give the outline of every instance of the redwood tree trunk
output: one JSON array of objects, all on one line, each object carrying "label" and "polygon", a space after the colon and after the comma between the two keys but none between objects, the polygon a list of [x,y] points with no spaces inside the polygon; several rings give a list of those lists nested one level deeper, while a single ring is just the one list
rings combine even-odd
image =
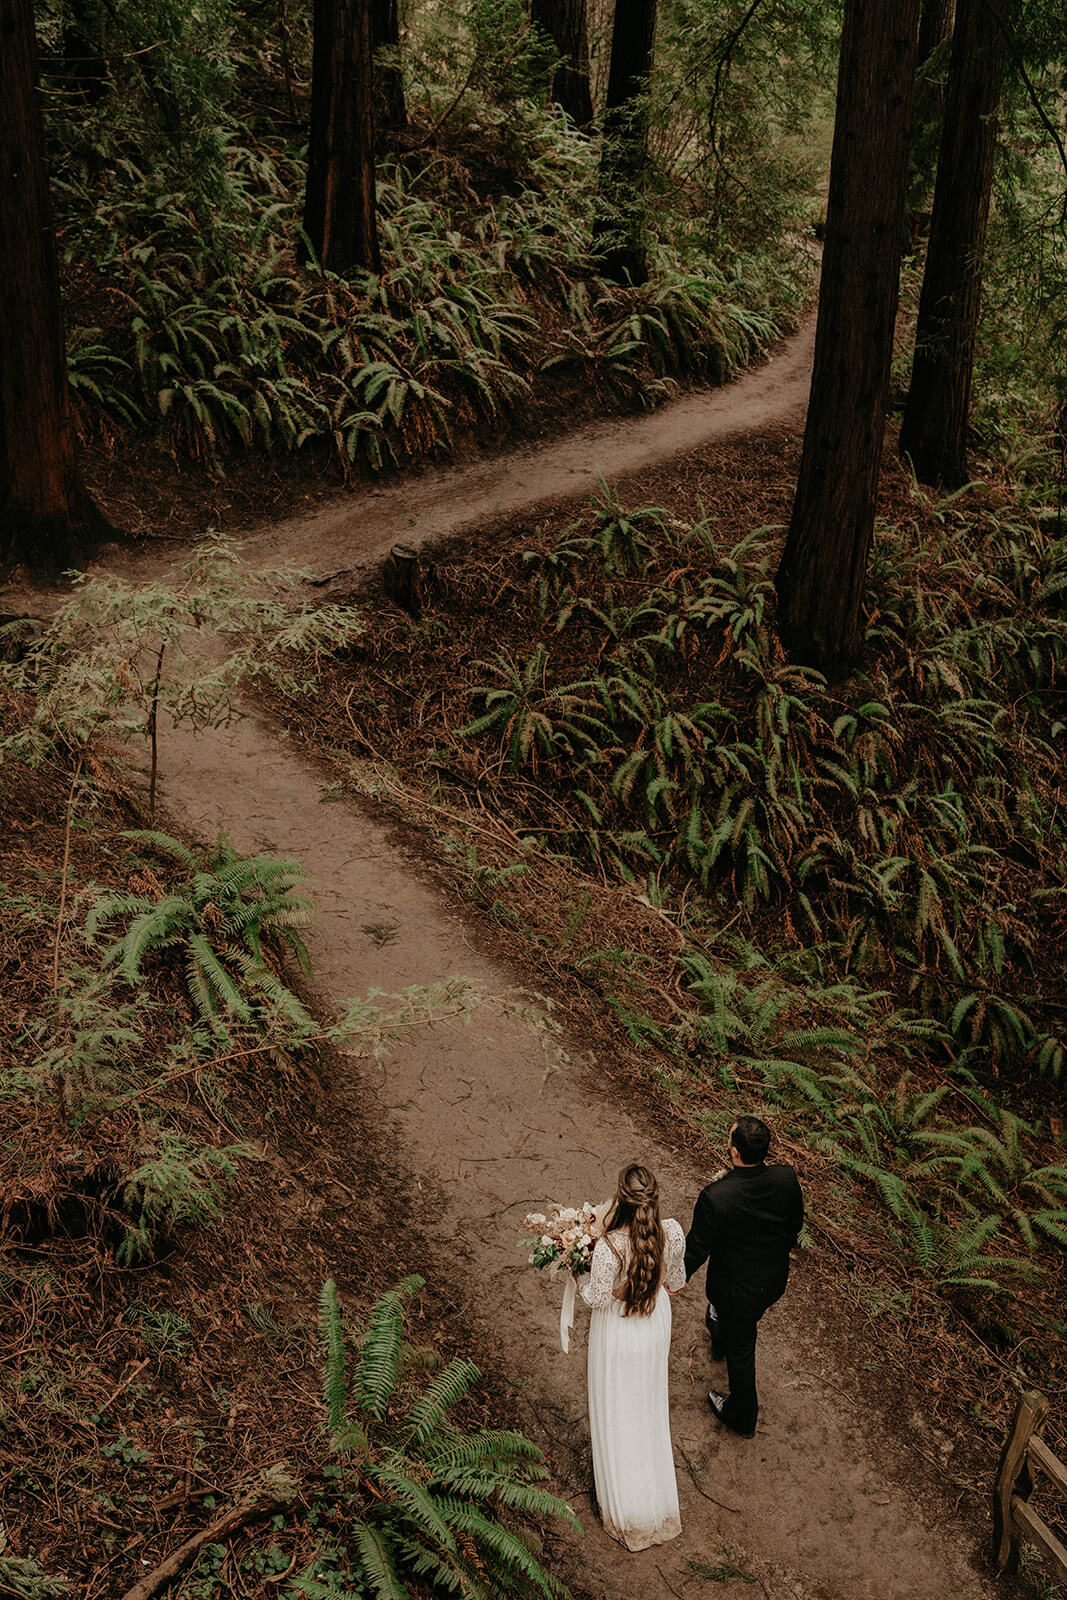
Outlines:
[{"label": "redwood tree trunk", "polygon": [[311,120],[303,227],[322,267],[341,274],[357,268],[380,272],[375,189],[372,30],[372,0],[315,0]]},{"label": "redwood tree trunk", "polygon": [[1005,45],[994,8],[984,0],[958,0],[944,120],[935,187],[929,244],[921,294],[911,384],[900,436],[900,448],[922,482],[957,487],[967,481],[966,435],[981,297],[983,252],[990,202]]},{"label": "redwood tree trunk", "polygon": [[939,46],[948,38],[952,30],[955,0],[923,0],[919,28],[917,65],[922,66]]},{"label": "redwood tree trunk", "polygon": [[656,0],[616,0],[600,169],[599,211],[594,226],[593,248],[606,275],[620,282],[643,283],[647,278],[647,240],[645,206],[648,152],[649,102],[656,20]]},{"label": "redwood tree trunk", "polygon": [[44,159],[42,119],[37,94],[37,65],[32,0],[0,0],[0,564],[21,560],[34,567],[61,569],[71,563],[79,539],[95,518],[78,476],[66,364],[56,248]]},{"label": "redwood tree trunk", "polygon": [[570,117],[578,127],[586,127],[593,119],[587,29],[587,0],[531,0],[530,14],[532,22],[540,27],[551,40],[562,61],[554,75],[551,87],[551,97]]},{"label": "redwood tree trunk", "polygon": [[924,221],[928,220],[928,198],[933,187],[943,124],[946,74],[939,69],[932,75],[928,62],[951,35],[955,0],[922,0],[918,42],[917,72],[913,108],[909,191],[910,219],[902,245],[905,253],[914,253],[918,248]]},{"label": "redwood tree trunk", "polygon": [[[399,0],[373,0],[372,33],[375,108],[378,131],[395,133],[407,127],[407,116],[402,73],[399,61]],[[378,53],[381,48],[387,49],[392,59],[386,62],[379,59]]]},{"label": "redwood tree trunk", "polygon": [[811,393],[800,470],[788,536],[776,579],[780,634],[790,656],[834,676],[848,668],[861,646],[860,607],[873,527],[898,292],[900,235],[906,188],[909,127],[917,41],[919,0],[847,0],[844,16],[822,274]]}]

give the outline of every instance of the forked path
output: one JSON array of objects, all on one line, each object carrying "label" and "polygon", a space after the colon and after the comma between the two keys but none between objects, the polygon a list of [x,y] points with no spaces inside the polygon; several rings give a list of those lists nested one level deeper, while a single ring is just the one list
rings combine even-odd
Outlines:
[{"label": "forked path", "polygon": [[[752,1443],[722,1434],[706,1410],[705,1391],[723,1370],[712,1367],[702,1329],[703,1301],[698,1283],[673,1303],[672,1410],[684,1530],[679,1541],[639,1555],[626,1555],[603,1534],[590,1507],[582,1322],[566,1358],[558,1345],[558,1289],[531,1271],[516,1243],[525,1211],[553,1200],[602,1198],[622,1163],[639,1157],[659,1173],[667,1210],[686,1222],[706,1173],[642,1124],[642,1114],[605,1095],[603,1074],[574,1040],[572,1065],[549,1073],[536,1026],[478,1011],[469,1026],[419,1031],[370,1075],[384,1124],[393,1132],[398,1165],[418,1175],[439,1212],[435,1225],[467,1284],[473,1355],[513,1376],[520,1389],[528,1430],[545,1444],[588,1533],[572,1556],[583,1586],[607,1600],[703,1592],[695,1562],[720,1571],[716,1595],[753,1595],[752,1579],[727,1579],[722,1553],[757,1578],[769,1600],[974,1600],[991,1592],[970,1565],[968,1536],[918,1499],[900,1452],[844,1393],[850,1383],[822,1365],[818,1328],[835,1323],[834,1307],[816,1308],[802,1343],[790,1318],[806,1298],[800,1262],[795,1293],[766,1318],[760,1344],[763,1415]],[[516,976],[476,951],[463,922],[401,854],[388,830],[361,805],[323,801],[320,777],[267,722],[250,719],[228,731],[195,737],[171,732],[164,747],[164,793],[169,809],[207,838],[225,824],[239,847],[295,856],[309,872],[318,913],[312,944],[316,983],[327,1007],[374,987],[392,990],[463,975],[496,995],[510,992]],[[253,560],[290,555],[323,575],[372,563],[398,538],[412,545],[579,493],[729,434],[802,418],[810,377],[811,325],[774,360],[731,387],[685,400],[637,422],[606,423],[550,447],[366,494],[248,540]]]},{"label": "forked path", "polygon": [[[847,1395],[849,1376],[833,1371],[819,1354],[819,1324],[833,1327],[835,1308],[815,1306],[802,1341],[791,1319],[805,1301],[803,1260],[795,1271],[796,1290],[765,1319],[760,1344],[762,1419],[751,1443],[721,1433],[707,1412],[704,1394],[723,1369],[712,1367],[702,1329],[703,1301],[698,1283],[673,1303],[672,1414],[683,1523],[682,1538],[652,1551],[628,1556],[603,1534],[590,1507],[582,1316],[568,1358],[558,1347],[558,1289],[531,1271],[517,1243],[523,1213],[553,1200],[602,1198],[623,1162],[639,1158],[658,1172],[667,1212],[686,1222],[706,1173],[643,1122],[642,1113],[606,1095],[601,1067],[572,1039],[572,1065],[547,1074],[537,1027],[478,1010],[469,1026],[418,1031],[369,1076],[400,1167],[419,1176],[467,1293],[472,1357],[511,1375],[519,1387],[527,1430],[544,1445],[588,1532],[571,1553],[573,1577],[602,1600],[633,1600],[711,1592],[728,1600],[761,1592],[772,1600],[974,1600],[993,1592],[970,1566],[970,1538],[930,1502],[920,1503],[900,1450]],[[308,871],[318,914],[311,945],[318,991],[326,1008],[375,987],[390,991],[462,975],[494,994],[508,994],[517,976],[475,951],[464,923],[406,859],[369,808],[323,798],[320,776],[268,722],[250,718],[232,729],[198,736],[171,730],[163,745],[163,794],[170,813],[207,839],[225,825],[239,848],[295,856]],[[603,423],[552,445],[345,499],[307,518],[252,534],[245,546],[252,561],[292,558],[324,578],[372,564],[398,540],[414,545],[593,490],[599,477],[617,479],[732,434],[802,419],[810,372],[811,324],[772,361],[734,385],[686,399],[637,421]],[[730,1578],[725,1556],[751,1576]]]}]

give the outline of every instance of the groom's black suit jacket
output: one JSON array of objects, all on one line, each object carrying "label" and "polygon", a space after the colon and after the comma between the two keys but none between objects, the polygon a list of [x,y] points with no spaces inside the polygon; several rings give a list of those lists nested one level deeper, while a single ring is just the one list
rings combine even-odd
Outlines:
[{"label": "groom's black suit jacket", "polygon": [[733,1167],[725,1176],[709,1184],[698,1197],[691,1228],[686,1239],[685,1266],[687,1280],[707,1260],[707,1297],[712,1303],[744,1301],[748,1306],[766,1308],[783,1295],[788,1277],[790,1249],[795,1243],[804,1221],[803,1196],[794,1170],[789,1164]]}]

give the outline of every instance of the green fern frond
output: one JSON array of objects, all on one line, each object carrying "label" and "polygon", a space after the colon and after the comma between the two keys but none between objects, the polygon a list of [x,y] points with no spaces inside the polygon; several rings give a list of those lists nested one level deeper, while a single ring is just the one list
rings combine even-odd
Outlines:
[{"label": "green fern frond", "polygon": [[510,1465],[521,1463],[526,1467],[539,1467],[544,1458],[541,1450],[521,1433],[514,1430],[481,1430],[475,1434],[467,1436],[461,1435],[451,1439],[440,1436],[429,1438],[424,1451],[424,1458],[442,1481],[451,1473],[461,1473],[498,1460]]},{"label": "green fern frond", "polygon": [[105,964],[121,955],[121,971],[132,987],[139,984],[142,976],[141,967],[145,955],[153,948],[163,948],[180,937],[184,922],[188,914],[188,903],[179,896],[168,896],[135,918],[123,940],[105,958]]},{"label": "green fern frond", "polygon": [[354,1403],[360,1412],[368,1412],[379,1418],[384,1415],[395,1390],[400,1367],[404,1305],[424,1287],[424,1279],[416,1275],[410,1275],[381,1297],[371,1310],[362,1339],[360,1359],[354,1378]]},{"label": "green fern frond", "polygon": [[188,937],[190,952],[194,956],[204,979],[229,1013],[241,1020],[248,1020],[251,1015],[251,1008],[238,989],[231,975],[223,965],[207,938],[198,932],[190,931]]},{"label": "green fern frond", "polygon": [[[93,903],[87,915],[85,925],[85,938],[87,943],[92,944],[100,928],[115,917],[150,912],[157,902],[146,897],[123,894],[108,894],[102,896]],[[104,965],[109,964],[122,953],[123,946],[120,941],[104,958]]]},{"label": "green fern frond", "polygon": [[127,830],[120,834],[122,838],[141,844],[191,870],[196,868],[198,861],[196,853],[171,836],[157,830]]},{"label": "green fern frond", "polygon": [[383,1492],[391,1505],[400,1508],[412,1525],[414,1531],[433,1545],[452,1551],[456,1548],[454,1537],[429,1490],[416,1478],[415,1473],[422,1469],[406,1461],[407,1472],[399,1466],[376,1466],[365,1469],[368,1478]]},{"label": "green fern frond", "polygon": [[410,1438],[419,1444],[423,1444],[432,1437],[442,1419],[470,1389],[480,1376],[479,1370],[473,1361],[461,1358],[451,1362],[447,1368],[436,1376],[410,1407],[405,1423],[410,1432]]},{"label": "green fern frond", "polygon": [[265,962],[242,950],[233,950],[231,958],[241,975],[247,990],[260,996],[294,1027],[314,1028],[314,1020],[290,989]]},{"label": "green fern frond", "polygon": [[349,1526],[349,1534],[354,1538],[360,1559],[361,1576],[378,1600],[411,1600],[410,1591],[397,1570],[392,1540],[385,1529],[373,1527],[366,1522],[356,1521]]},{"label": "green fern frond", "polygon": [[548,1597],[561,1595],[562,1587],[537,1562],[523,1543],[511,1532],[476,1509],[456,1500],[449,1500],[445,1505],[444,1514],[451,1527],[474,1540],[482,1557],[498,1575],[498,1581],[506,1582],[509,1578],[520,1577],[536,1592]]}]

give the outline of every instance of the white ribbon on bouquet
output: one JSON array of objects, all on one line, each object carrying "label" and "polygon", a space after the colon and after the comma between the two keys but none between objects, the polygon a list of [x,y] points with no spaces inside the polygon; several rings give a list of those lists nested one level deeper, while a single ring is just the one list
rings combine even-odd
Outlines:
[{"label": "white ribbon on bouquet", "polygon": [[569,1347],[570,1331],[575,1321],[576,1295],[576,1278],[568,1272],[565,1286],[560,1318],[560,1340],[563,1353],[569,1354]]}]

